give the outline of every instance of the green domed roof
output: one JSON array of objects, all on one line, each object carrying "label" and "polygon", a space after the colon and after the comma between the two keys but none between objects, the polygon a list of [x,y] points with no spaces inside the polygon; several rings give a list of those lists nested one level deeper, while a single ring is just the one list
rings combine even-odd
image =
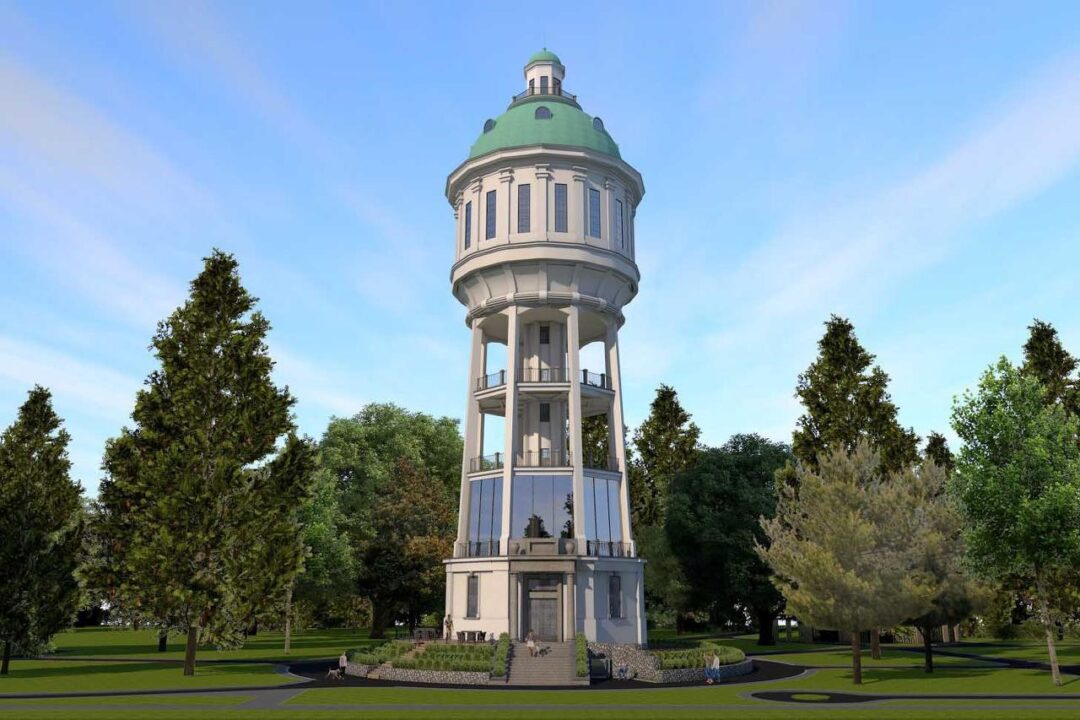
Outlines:
[{"label": "green domed roof", "polygon": [[528,60],[526,64],[527,65],[537,62],[548,61],[556,63],[561,65],[562,64],[558,56],[545,48],[540,51],[532,55]]},{"label": "green domed roof", "polygon": [[[557,145],[583,148],[620,158],[619,147],[603,127],[602,123],[594,124],[594,119],[577,107],[552,96],[534,96],[516,103],[494,121],[493,127],[482,134],[472,146],[469,155],[471,159],[499,150],[536,145]],[[541,106],[550,110],[550,119],[538,119],[535,114]]]}]

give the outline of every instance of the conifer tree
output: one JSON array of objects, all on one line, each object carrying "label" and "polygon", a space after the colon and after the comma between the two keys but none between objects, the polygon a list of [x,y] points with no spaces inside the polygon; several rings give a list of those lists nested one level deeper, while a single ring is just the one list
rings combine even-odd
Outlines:
[{"label": "conifer tree", "polygon": [[[270,324],[255,308],[256,300],[242,287],[234,257],[215,250],[191,285],[189,299],[158,327],[151,346],[161,366],[151,373],[136,399],[132,426],[108,444],[104,465],[108,474],[100,495],[110,525],[120,529],[110,538],[117,560],[123,564],[117,573],[118,593],[147,615],[186,634],[184,675],[194,675],[197,643],[209,640],[225,647],[242,642],[240,632],[260,602],[273,603],[296,573],[281,568],[256,582],[252,574],[268,572],[260,538],[278,533],[274,523],[288,516],[273,509],[296,501],[309,479],[300,473],[251,472],[274,453],[276,443],[294,430],[290,412],[294,401],[286,388],[278,388],[271,379],[272,363],[265,340]],[[262,599],[253,597],[253,586],[266,594]]]},{"label": "conifer tree", "polygon": [[926,444],[923,455],[925,459],[933,461],[937,465],[950,474],[955,467],[955,457],[948,446],[947,439],[939,433],[935,432],[928,433]]},{"label": "conifer tree", "polygon": [[1037,379],[1045,389],[1044,401],[1049,404],[1059,403],[1072,415],[1080,415],[1080,383],[1074,375],[1079,361],[1069,353],[1062,344],[1056,330],[1048,323],[1035,319],[1029,327],[1029,336],[1023,347],[1024,355],[1023,371]]},{"label": "conifer tree", "polygon": [[860,632],[897,623],[928,611],[932,590],[917,565],[917,550],[911,540],[920,531],[917,495],[912,492],[913,483],[883,478],[880,457],[864,438],[851,452],[839,447],[820,457],[816,468],[797,465],[798,496],[790,486],[783,487],[775,518],[761,520],[770,544],[757,546],[759,554],[773,569],[777,586],[786,598],[788,609],[805,622],[850,632],[854,683],[861,683]]},{"label": "conifer tree", "polygon": [[799,463],[815,468],[821,456],[838,448],[851,453],[861,439],[867,439],[880,454],[883,471],[894,472],[918,461],[918,438],[911,429],[901,427],[897,420],[897,408],[887,392],[889,377],[879,366],[873,366],[874,357],[861,346],[849,321],[834,315],[825,323],[826,331],[819,343],[819,356],[798,379],[796,394],[805,408],[793,436],[793,451]]},{"label": "conifer tree", "polygon": [[680,403],[676,391],[670,386],[661,384],[651,405],[649,416],[635,432],[633,441],[637,459],[629,470],[631,507],[634,526],[654,526],[662,524],[665,516],[669,487],[675,475],[691,465],[701,431]]},{"label": "conifer tree", "polygon": [[80,591],[74,575],[80,550],[82,515],[81,487],[69,478],[70,466],[67,450],[70,437],[52,406],[50,391],[35,385],[18,412],[16,420],[0,437],[0,516],[6,519],[0,527],[0,641],[2,648],[0,675],[8,674],[11,655],[16,648],[28,653],[69,624],[79,607]]}]

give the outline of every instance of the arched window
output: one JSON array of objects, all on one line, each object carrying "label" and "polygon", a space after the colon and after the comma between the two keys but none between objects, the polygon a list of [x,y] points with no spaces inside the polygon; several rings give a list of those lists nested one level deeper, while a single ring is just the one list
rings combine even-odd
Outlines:
[{"label": "arched window", "polygon": [[552,114],[549,108],[545,106],[539,106],[536,110],[534,115],[535,119],[542,120],[547,120],[552,118]]},{"label": "arched window", "polygon": [[486,133],[493,129],[495,126],[495,120],[489,118],[484,124],[483,128],[483,132]]},{"label": "arched window", "polygon": [[604,131],[604,123],[600,117],[594,117],[593,120],[593,126],[595,130],[600,131]]}]

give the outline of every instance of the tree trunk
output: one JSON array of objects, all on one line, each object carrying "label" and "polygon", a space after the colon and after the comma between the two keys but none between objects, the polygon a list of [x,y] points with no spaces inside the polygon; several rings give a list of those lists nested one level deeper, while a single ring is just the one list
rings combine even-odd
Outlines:
[{"label": "tree trunk", "polygon": [[132,621],[132,629],[137,632],[140,628],[140,622],[138,617],[136,616]]},{"label": "tree trunk", "polygon": [[853,672],[853,683],[857,685],[862,685],[861,642],[860,631],[854,629],[851,633],[852,664]]},{"label": "tree trunk", "polygon": [[1062,685],[1054,637],[1054,627],[1051,621],[1048,597],[1044,591],[1041,572],[1037,568],[1035,573],[1036,587],[1039,598],[1039,608],[1042,622],[1044,626],[1047,642],[1053,684],[1057,686]]},{"label": "tree trunk", "polygon": [[195,667],[197,644],[198,629],[190,625],[187,632],[183,675],[186,676],[194,676],[195,672]]},{"label": "tree trunk", "polygon": [[291,585],[286,595],[285,617],[284,640],[284,654],[288,655],[291,648],[291,621],[292,599],[292,589]]},{"label": "tree trunk", "polygon": [[880,632],[880,628],[873,628],[870,633],[871,657],[876,660],[881,660]]},{"label": "tree trunk", "polygon": [[167,652],[167,637],[168,635],[167,630],[163,629],[159,631],[158,642],[158,652]]},{"label": "tree trunk", "polygon": [[369,638],[377,639],[385,637],[385,630],[389,620],[389,610],[375,600],[372,604],[372,623]]},{"label": "tree trunk", "polygon": [[765,611],[760,611],[756,614],[759,627],[757,644],[760,646],[767,646],[776,645],[776,638],[774,632],[774,622],[777,616],[776,613]]},{"label": "tree trunk", "polygon": [[786,624],[785,633],[786,641],[790,643],[792,640],[792,617],[787,615],[786,620]]},{"label": "tree trunk", "polygon": [[5,641],[3,645],[3,650],[2,661],[0,661],[0,675],[8,675],[9,671],[10,658],[11,654],[11,641]]},{"label": "tree trunk", "polygon": [[932,626],[927,626],[919,629],[923,637],[924,655],[924,668],[926,673],[933,673],[933,655],[931,634],[932,630]]}]

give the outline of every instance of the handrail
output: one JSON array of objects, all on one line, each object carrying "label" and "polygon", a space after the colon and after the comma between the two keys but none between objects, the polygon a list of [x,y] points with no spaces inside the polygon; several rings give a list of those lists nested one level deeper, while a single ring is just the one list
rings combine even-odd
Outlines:
[{"label": "handrail", "polygon": [[617,456],[600,456],[584,455],[583,460],[583,467],[589,469],[619,472],[619,466]]},{"label": "handrail", "polygon": [[455,544],[455,557],[495,557],[501,555],[501,544],[500,540],[494,539],[483,541],[460,541]]},{"label": "handrail", "polygon": [[478,472],[501,469],[504,465],[505,454],[497,452],[493,454],[470,459],[470,472]]},{"label": "handrail", "polygon": [[567,450],[545,449],[538,451],[526,451],[519,453],[516,459],[515,465],[519,467],[568,467],[571,465],[570,454]]},{"label": "handrail", "polygon": [[517,94],[512,97],[512,103],[527,97],[538,96],[549,96],[564,97],[576,102],[576,95],[565,91],[560,87],[556,88],[550,85],[548,88],[541,88],[537,87],[529,88],[522,92]]},{"label": "handrail", "polygon": [[505,369],[479,377],[476,382],[478,392],[480,391],[505,385],[507,381],[507,375]]},{"label": "handrail", "polygon": [[581,384],[610,390],[612,387],[610,377],[604,373],[594,373],[587,370],[582,370]]},{"label": "handrail", "polygon": [[532,383],[561,383],[567,381],[567,376],[565,368],[552,367],[548,368],[522,368],[519,382]]},{"label": "handrail", "polygon": [[587,540],[587,551],[589,556],[602,557],[633,557],[632,548],[631,544],[619,541],[609,541]]}]

